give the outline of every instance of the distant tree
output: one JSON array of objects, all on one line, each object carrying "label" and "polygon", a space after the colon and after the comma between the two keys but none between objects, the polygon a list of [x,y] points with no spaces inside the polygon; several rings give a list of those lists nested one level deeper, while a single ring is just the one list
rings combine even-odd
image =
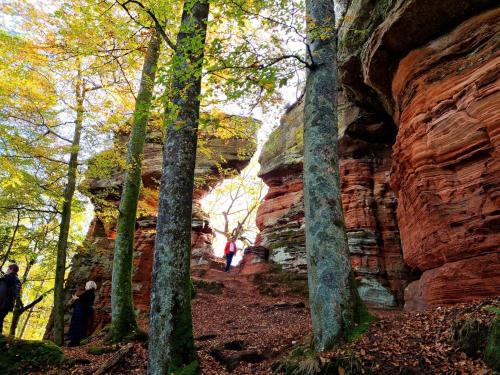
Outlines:
[{"label": "distant tree", "polygon": [[252,244],[249,236],[254,235],[255,225],[255,213],[263,198],[264,185],[261,179],[257,178],[255,174],[256,165],[250,165],[248,170],[230,180],[215,188],[211,195],[210,200],[207,204],[207,212],[211,218],[211,225],[216,232],[222,235],[227,239],[234,238],[244,241],[248,245]]},{"label": "distant tree", "polygon": [[314,346],[317,351],[327,350],[336,344],[345,340],[357,321],[360,309],[351,266],[341,198],[338,147],[337,90],[336,45],[334,1],[329,0],[306,0],[306,5],[308,28],[308,44],[311,55],[312,65],[308,73],[306,85],[304,117],[304,189],[307,257],[310,303]]}]

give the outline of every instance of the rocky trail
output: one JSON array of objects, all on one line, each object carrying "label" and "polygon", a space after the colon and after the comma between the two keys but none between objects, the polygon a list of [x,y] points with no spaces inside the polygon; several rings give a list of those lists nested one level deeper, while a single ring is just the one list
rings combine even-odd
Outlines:
[{"label": "rocky trail", "polygon": [[[252,275],[240,275],[234,270],[229,274],[213,269],[201,271],[202,276],[193,277],[196,293],[193,303],[193,319],[195,340],[203,374],[272,374],[271,365],[291,351],[294,346],[308,343],[310,328],[309,311],[306,297],[288,295],[279,292],[279,285],[274,296],[262,295]],[[103,334],[94,337],[89,343],[77,348],[64,348],[65,354],[70,358],[74,365],[67,369],[69,374],[94,374],[108,361],[119,352],[120,348],[116,347],[108,349],[102,342]],[[104,373],[115,374],[146,374],[147,350],[143,344],[136,344],[121,357],[117,364]]]},{"label": "rocky trail", "polygon": [[[310,323],[307,299],[289,288],[295,281],[288,279],[286,284],[274,273],[245,275],[233,270],[230,274],[211,268],[196,271],[193,278],[196,294],[193,302],[194,332],[202,373],[207,375],[240,374],[272,374],[278,363],[283,361],[296,348],[302,346],[306,347],[310,340]],[[490,300],[434,309],[418,313],[395,310],[389,311],[372,311],[378,318],[362,337],[329,353],[306,359],[306,371],[322,368],[330,364],[329,374],[495,374],[484,363],[480,355],[469,348],[469,355],[464,353],[457,342],[457,327],[470,320],[478,321],[482,333],[500,311],[500,299]],[[64,349],[69,364],[44,374],[146,374],[147,350],[143,343],[129,344],[118,346],[107,346],[102,342],[103,334],[96,334],[85,346]],[[478,339],[479,345],[484,341],[484,337]]]}]

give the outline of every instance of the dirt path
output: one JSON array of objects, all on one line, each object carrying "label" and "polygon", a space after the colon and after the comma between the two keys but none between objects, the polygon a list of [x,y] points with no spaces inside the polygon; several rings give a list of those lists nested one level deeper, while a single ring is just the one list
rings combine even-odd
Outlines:
[{"label": "dirt path", "polygon": [[222,294],[211,294],[200,290],[193,304],[194,327],[196,343],[204,374],[227,374],[229,369],[234,374],[271,374],[272,363],[300,342],[309,341],[310,323],[307,302],[304,298],[288,296],[273,297],[261,295],[254,284],[247,277],[210,270],[202,279],[223,283]]}]

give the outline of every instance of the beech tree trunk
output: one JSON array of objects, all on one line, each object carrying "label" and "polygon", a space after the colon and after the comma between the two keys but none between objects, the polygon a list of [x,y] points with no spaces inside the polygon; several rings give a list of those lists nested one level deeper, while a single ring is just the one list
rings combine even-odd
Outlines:
[{"label": "beech tree trunk", "polygon": [[15,241],[16,235],[19,228],[20,222],[20,211],[18,208],[17,213],[17,218],[13,233],[10,240],[9,245],[4,255],[3,256],[2,262],[0,266],[0,270],[2,270],[9,258],[13,245]]},{"label": "beech tree trunk", "polygon": [[311,315],[315,350],[324,351],[345,340],[356,318],[356,293],[350,260],[341,199],[338,150],[337,105],[337,76],[334,2],[330,0],[306,0],[306,7],[308,26],[308,42],[313,62],[306,81],[304,124],[304,187],[307,257]]},{"label": "beech tree trunk", "polygon": [[123,188],[119,208],[119,213],[113,263],[111,304],[112,308],[112,323],[108,338],[112,341],[121,341],[124,337],[132,335],[137,331],[137,326],[133,304],[132,285],[132,269],[136,216],[142,178],[141,177],[143,152],[153,93],[161,43],[161,34],[156,29],[149,43],[147,53],[145,57],[139,91],[136,102],[131,132],[128,144],[126,167]]},{"label": "beech tree trunk", "polygon": [[83,86],[83,82],[80,69],[79,69],[75,88],[76,96],[76,114],[75,127],[68,168],[67,182],[64,192],[64,197],[57,248],[56,268],[54,290],[54,339],[56,344],[60,346],[64,344],[64,279],[66,267],[67,249],[71,218],[72,202],[76,187],[76,182],[78,163],[78,159],[83,122],[85,91]]},{"label": "beech tree trunk", "polygon": [[171,102],[167,103],[166,116],[167,134],[164,149],[153,272],[150,317],[149,350],[149,360],[148,375],[161,375],[175,373],[182,368],[185,374],[198,370],[192,328],[190,277],[191,235],[192,205],[200,103],[201,81],[209,5],[208,0],[185,0],[180,31],[177,38],[176,52],[172,62],[170,96]]}]

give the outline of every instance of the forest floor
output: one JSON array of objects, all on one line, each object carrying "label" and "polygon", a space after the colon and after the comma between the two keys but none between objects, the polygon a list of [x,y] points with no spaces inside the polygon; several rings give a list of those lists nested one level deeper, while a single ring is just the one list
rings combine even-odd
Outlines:
[{"label": "forest floor", "polygon": [[[285,284],[272,283],[272,290],[260,280],[234,273],[228,274],[210,269],[194,282],[197,290],[193,306],[195,340],[203,375],[242,374],[271,374],[277,363],[299,346],[307,346],[310,341],[310,324],[309,311],[306,297],[288,294]],[[480,375],[493,374],[479,358],[470,358],[453,345],[453,325],[472,317],[482,322],[490,322],[496,314],[492,305],[499,309],[500,299],[433,309],[418,313],[395,311],[374,314],[379,316],[366,334],[356,341],[316,358],[318,366],[342,358],[339,374],[424,374],[474,374]],[[104,346],[98,334],[92,342],[78,348],[65,348],[64,352],[73,363],[62,369],[54,369],[43,374],[146,374],[147,351],[145,345],[141,343],[108,349]],[[119,356],[118,363],[103,372],[98,371]]]}]

